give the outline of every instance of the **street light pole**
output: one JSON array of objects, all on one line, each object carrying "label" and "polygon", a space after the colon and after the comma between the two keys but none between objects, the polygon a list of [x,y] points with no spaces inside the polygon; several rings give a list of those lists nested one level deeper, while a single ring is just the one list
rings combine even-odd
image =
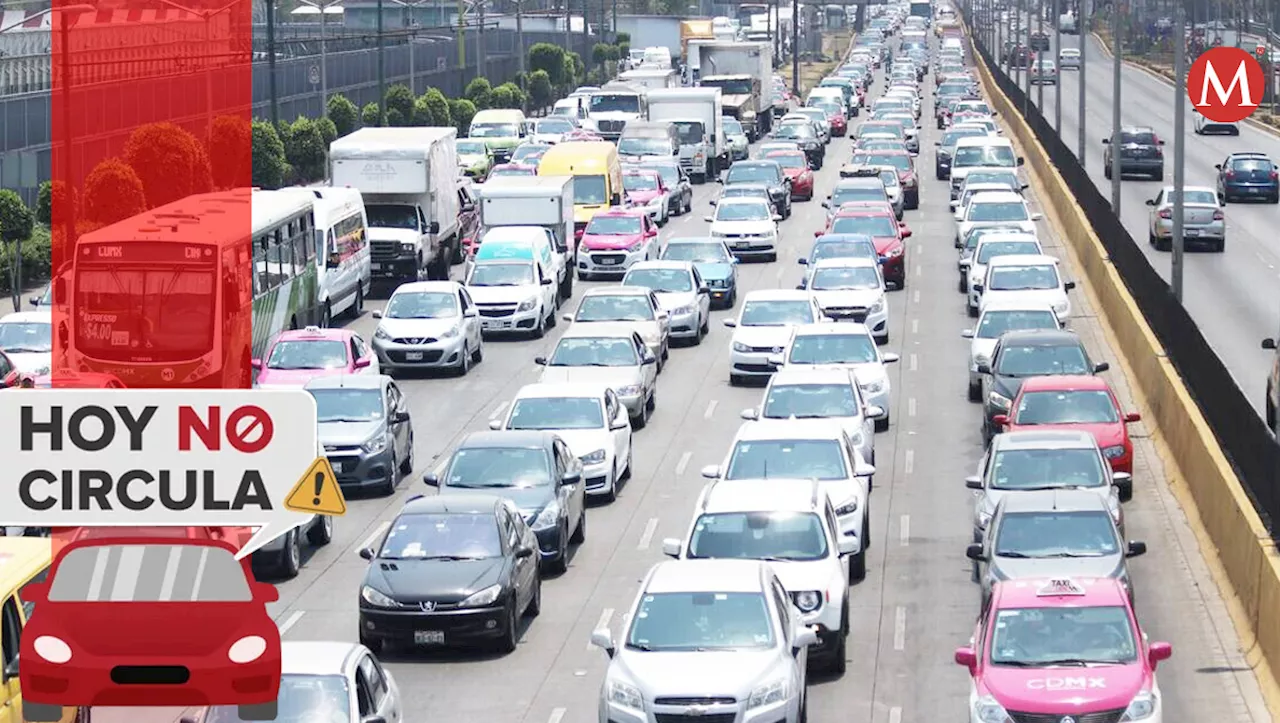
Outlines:
[{"label": "street light pole", "polygon": [[1112,105],[1111,162],[1111,203],[1114,213],[1119,217],[1121,210],[1121,169],[1119,144],[1120,140],[1122,89],[1122,51],[1119,3],[1113,0],[1112,9],[1113,96]]},{"label": "street light pole", "polygon": [[791,22],[792,26],[791,41],[792,67],[792,85],[793,94],[798,100],[801,96],[800,79],[799,27],[799,4],[798,0],[792,0],[792,17]]},{"label": "street light pole", "polygon": [[376,23],[377,45],[378,104],[378,124],[381,128],[386,126],[386,82],[385,59],[384,26],[384,0],[377,0],[376,6],[377,16]]},{"label": "street light pole", "polygon": [[[1185,122],[1186,87],[1185,51],[1180,53],[1175,46],[1174,131],[1175,144],[1174,151],[1174,190],[1171,269],[1171,287],[1174,298],[1181,303],[1183,298],[1184,242],[1185,149],[1186,145]],[[1184,8],[1180,4],[1176,9],[1177,38],[1181,40],[1185,32]]]},{"label": "street light pole", "polygon": [[[183,12],[191,14],[200,18],[204,25],[206,47],[203,55],[205,67],[206,123],[208,132],[212,132],[214,117],[213,86],[214,63],[213,52],[213,37],[211,24],[214,17],[229,10],[242,0],[234,0],[225,6],[211,10],[199,10],[185,6],[171,0],[158,0],[163,4]],[[323,32],[322,34],[322,50],[323,48]]]},{"label": "street light pole", "polygon": [[275,31],[275,0],[265,0],[267,43],[268,82],[270,101],[270,117],[273,128],[278,128],[280,123],[276,72]]},{"label": "street light pole", "polygon": [[[1037,99],[1036,104],[1039,111],[1043,116],[1044,87],[1043,76],[1037,84]],[[1043,0],[1037,0],[1037,14],[1036,23],[1039,34],[1043,34],[1044,13],[1043,12]],[[1044,60],[1037,54],[1036,58],[1038,65]],[[1055,77],[1055,86],[1058,85],[1058,79]]]},{"label": "street light pole", "polygon": [[1078,96],[1077,120],[1078,124],[1077,157],[1082,168],[1086,168],[1086,150],[1087,142],[1086,127],[1087,123],[1086,108],[1086,60],[1091,30],[1086,24],[1086,18],[1090,17],[1085,13],[1087,0],[1079,0],[1076,16],[1076,23],[1080,61],[1079,74],[1077,86]]}]

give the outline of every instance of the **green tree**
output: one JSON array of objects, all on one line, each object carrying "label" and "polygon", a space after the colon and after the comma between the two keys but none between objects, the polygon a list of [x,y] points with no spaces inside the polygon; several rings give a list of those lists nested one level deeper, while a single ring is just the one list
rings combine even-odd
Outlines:
[{"label": "green tree", "polygon": [[438,88],[428,88],[418,99],[415,105],[415,113],[414,120],[416,125],[436,127],[447,127],[452,125],[449,101]]},{"label": "green tree", "polygon": [[331,95],[327,104],[328,117],[334,123],[339,137],[349,134],[358,128],[360,123],[360,112],[356,105],[342,94]]},{"label": "green tree", "polygon": [[320,133],[326,150],[339,136],[336,125],[332,119],[328,117],[324,117],[316,120],[316,126]]},{"label": "green tree", "polygon": [[565,48],[549,43],[537,43],[529,48],[527,66],[531,72],[541,70],[546,72],[554,85],[560,86],[572,82],[564,74],[565,65],[564,60],[566,53]]},{"label": "green tree", "polygon": [[525,93],[517,86],[514,83],[508,82],[494,88],[492,95],[492,107],[496,108],[519,109],[523,107],[525,103]]},{"label": "green tree", "polygon": [[380,108],[377,102],[370,102],[364,106],[361,112],[363,126],[370,127],[377,127],[381,124],[379,122]]},{"label": "green tree", "polygon": [[410,124],[403,116],[398,108],[387,109],[386,116],[388,127],[402,127]]},{"label": "green tree", "polygon": [[9,265],[10,279],[9,286],[14,311],[20,311],[22,302],[21,298],[22,282],[22,242],[31,237],[34,229],[35,217],[16,192],[4,188],[0,193],[0,240],[4,241],[7,248],[8,257],[13,261]]},{"label": "green tree", "polygon": [[310,182],[322,179],[325,175],[325,167],[327,148],[316,122],[308,118],[300,117],[291,125],[289,135],[284,141],[286,160],[294,172],[295,179],[300,182]]},{"label": "green tree", "polygon": [[631,35],[627,32],[616,32],[615,35],[615,43],[620,46],[624,44],[629,45],[631,40]]},{"label": "green tree", "polygon": [[592,61],[594,66],[604,68],[608,61],[609,49],[617,47],[604,43],[600,42],[593,45],[591,52]]},{"label": "green tree", "polygon": [[211,127],[208,145],[213,185],[218,188],[233,188],[248,185],[252,176],[252,131],[250,121],[238,116],[224,115],[215,119]]},{"label": "green tree", "polygon": [[149,208],[154,208],[190,195],[209,191],[212,187],[212,178],[207,156],[202,145],[193,134],[172,123],[160,122],[140,126],[129,136],[124,149],[124,161],[131,166],[143,183]]},{"label": "green tree", "polygon": [[145,183],[133,167],[116,158],[110,158],[99,163],[88,175],[85,180],[84,220],[96,225],[108,225],[142,213],[147,209],[148,201],[145,191]]},{"label": "green tree", "polygon": [[257,120],[252,123],[252,180],[253,186],[269,189],[275,189],[283,186],[289,171],[283,143],[275,127],[269,121]]},{"label": "green tree", "polygon": [[552,103],[554,89],[548,73],[543,70],[537,70],[529,74],[528,81],[528,96],[533,107],[540,109],[544,108]]},{"label": "green tree", "polygon": [[585,76],[586,68],[584,61],[580,54],[576,52],[569,52],[566,57],[572,64],[573,68],[570,80],[575,85]]},{"label": "green tree", "polygon": [[478,110],[470,100],[463,98],[461,99],[450,99],[448,102],[450,117],[457,131],[459,137],[465,137],[468,133],[471,121]]},{"label": "green tree", "polygon": [[481,110],[492,107],[492,95],[493,89],[491,84],[486,78],[475,78],[467,84],[463,94],[465,98],[473,103],[477,110]]},{"label": "green tree", "polygon": [[[388,117],[388,125],[394,126],[407,125],[409,120],[413,118],[415,98],[410,88],[403,84],[394,84],[387,91],[385,99]],[[400,122],[391,123],[391,114],[394,110]]]},{"label": "green tree", "polygon": [[564,79],[562,83],[557,83],[556,86],[566,93],[574,89],[581,77],[576,74],[576,68],[572,57],[566,55],[563,60],[560,77]]},{"label": "green tree", "polygon": [[[46,225],[50,225],[52,221],[53,189],[54,181],[45,181],[40,184],[38,192],[36,211],[36,220],[40,223]],[[59,190],[61,190],[62,184],[59,180]]]}]

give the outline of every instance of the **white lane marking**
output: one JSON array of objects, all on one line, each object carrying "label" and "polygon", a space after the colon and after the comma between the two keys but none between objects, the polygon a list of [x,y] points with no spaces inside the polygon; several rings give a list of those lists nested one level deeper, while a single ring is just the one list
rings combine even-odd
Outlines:
[{"label": "white lane marking", "polygon": [[909,546],[910,536],[910,516],[905,514],[900,517],[900,528],[899,537],[901,546]]},{"label": "white lane marking", "polygon": [[924,246],[922,243],[918,244],[915,253],[918,254],[923,254],[924,252]]},{"label": "white lane marking", "polygon": [[904,467],[904,474],[908,475],[912,474],[914,466],[914,451],[909,449],[905,452]]},{"label": "white lane marking", "polygon": [[379,524],[367,538],[363,540],[357,550],[362,550],[372,548],[377,541],[387,530],[390,527],[391,521],[384,521]]},{"label": "white lane marking", "polygon": [[919,329],[919,319],[911,319],[911,334],[917,334]]},{"label": "white lane marking", "polygon": [[895,612],[894,635],[894,646],[895,650],[900,651],[904,650],[905,646],[906,622],[906,609],[902,606],[898,606]]},{"label": "white lane marking", "polygon": [[706,409],[704,413],[704,419],[710,420],[713,416],[718,405],[718,400],[711,400],[708,404]]},{"label": "white lane marking", "polygon": [[681,455],[678,461],[675,472],[677,476],[683,475],[691,459],[691,452],[687,451]]},{"label": "white lane marking", "polygon": [[902,708],[897,706],[890,708],[889,715],[889,723],[901,723],[902,717]]},{"label": "white lane marking", "polygon": [[[596,625],[592,628],[592,632],[609,627],[609,626],[614,613],[614,608],[604,608],[601,613]],[[594,646],[588,641],[586,648],[588,650],[594,649]]]},{"label": "white lane marking", "polygon": [[919,265],[915,265],[915,275],[920,278],[923,274],[923,267]]},{"label": "white lane marking", "polygon": [[920,292],[918,289],[913,292],[913,302],[917,304],[920,300]]},{"label": "white lane marking", "polygon": [[506,409],[509,403],[508,401],[503,401],[492,410],[489,416],[489,420],[494,420],[500,417]]},{"label": "white lane marking", "polygon": [[299,610],[292,613],[284,622],[279,625],[279,632],[282,637],[301,620],[305,613],[305,611]]},{"label": "white lane marking", "polygon": [[909,371],[913,372],[918,370],[918,355],[912,352],[909,356]]},{"label": "white lane marking", "polygon": [[650,518],[646,524],[639,541],[637,548],[639,550],[646,550],[649,546],[656,531],[659,522],[659,518]]},{"label": "white lane marking", "polygon": [[909,417],[913,417],[916,416],[917,408],[916,398],[912,397],[908,399],[907,412]]},{"label": "white lane marking", "polygon": [[561,723],[566,713],[566,709],[561,707],[553,709],[549,716],[548,723]]}]

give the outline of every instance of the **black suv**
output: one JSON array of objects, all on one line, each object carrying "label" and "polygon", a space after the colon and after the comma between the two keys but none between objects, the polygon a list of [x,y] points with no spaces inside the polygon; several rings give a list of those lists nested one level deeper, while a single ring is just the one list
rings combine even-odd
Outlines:
[{"label": "black suv", "polygon": [[1039,51],[1045,51],[1050,49],[1050,41],[1048,35],[1042,32],[1031,34],[1030,41],[1030,46],[1032,50]]},{"label": "black suv", "polygon": [[1127,126],[1120,129],[1119,140],[1112,138],[1103,138],[1102,143],[1107,146],[1103,156],[1104,174],[1107,179],[1112,178],[1112,154],[1119,145],[1121,177],[1126,174],[1145,175],[1155,180],[1162,180],[1164,175],[1163,140],[1158,138],[1152,128],[1139,126]]}]

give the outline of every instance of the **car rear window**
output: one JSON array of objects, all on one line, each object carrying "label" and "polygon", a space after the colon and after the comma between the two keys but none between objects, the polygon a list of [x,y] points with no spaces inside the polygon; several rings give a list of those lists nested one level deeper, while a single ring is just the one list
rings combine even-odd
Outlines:
[{"label": "car rear window", "polygon": [[1268,171],[1272,170],[1273,166],[1272,161],[1265,159],[1235,159],[1232,164],[1232,169],[1240,171],[1252,171],[1257,170]]},{"label": "car rear window", "polygon": [[1157,140],[1153,132],[1141,131],[1143,132],[1121,132],[1121,142],[1126,144],[1157,145]]}]

